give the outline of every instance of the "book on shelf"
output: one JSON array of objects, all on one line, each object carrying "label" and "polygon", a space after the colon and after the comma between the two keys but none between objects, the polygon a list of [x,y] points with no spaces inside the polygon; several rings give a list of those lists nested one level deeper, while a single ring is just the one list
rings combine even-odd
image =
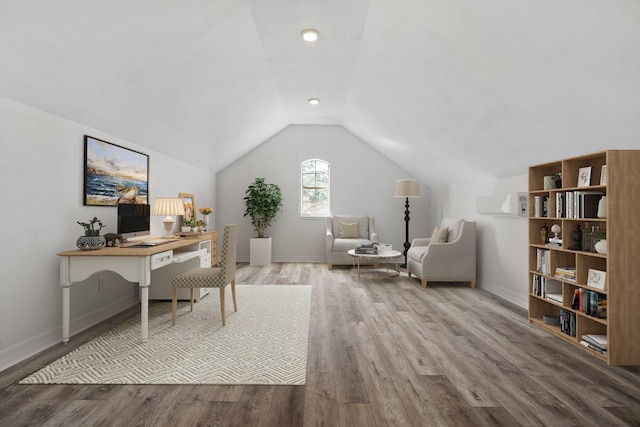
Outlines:
[{"label": "book on shelf", "polygon": [[607,354],[607,350],[605,349],[603,349],[595,345],[584,340],[582,340],[581,339],[580,344],[597,352],[600,354],[605,355]]},{"label": "book on shelf", "polygon": [[534,217],[549,217],[548,205],[549,207],[549,196],[539,196],[534,196]]},{"label": "book on shelf", "polygon": [[566,310],[560,309],[560,328],[561,332],[571,336],[576,336],[576,317],[575,313]]},{"label": "book on shelf", "polygon": [[573,204],[573,218],[596,218],[597,214],[598,204],[600,200],[606,193],[594,191],[574,191],[572,196]]},{"label": "book on shelf", "polygon": [[548,246],[552,246],[561,247],[563,242],[562,238],[558,238],[552,237],[548,239]]},{"label": "book on shelf", "polygon": [[[542,298],[549,298],[550,295],[560,295],[560,304],[562,301],[562,283],[558,281],[549,278],[545,278],[544,283],[542,290]],[[550,298],[553,299],[555,298]]]},{"label": "book on shelf", "polygon": [[548,299],[558,303],[562,304],[562,294],[560,293],[548,293],[547,291],[546,298]]},{"label": "book on shelf", "polygon": [[608,342],[607,335],[601,334],[586,334],[582,335],[581,339],[606,350],[607,348]]},{"label": "book on shelf", "polygon": [[591,291],[587,289],[579,288],[578,291],[578,303],[577,307],[571,307],[590,316],[603,319],[607,318],[607,295],[595,291]]},{"label": "book on shelf", "polygon": [[556,215],[554,215],[558,218],[562,218],[564,214],[563,206],[564,200],[564,194],[560,192],[557,192],[555,196],[556,196]]},{"label": "book on shelf", "polygon": [[560,279],[568,281],[575,282],[576,280],[576,269],[573,267],[557,267],[555,271],[554,276]]},{"label": "book on shelf", "polygon": [[546,249],[537,249],[537,272],[542,274],[549,275],[550,273],[550,251]]}]

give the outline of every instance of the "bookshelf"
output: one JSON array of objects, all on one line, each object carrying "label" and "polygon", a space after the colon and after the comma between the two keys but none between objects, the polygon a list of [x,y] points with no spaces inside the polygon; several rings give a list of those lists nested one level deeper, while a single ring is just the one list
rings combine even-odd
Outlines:
[{"label": "bookshelf", "polygon": [[[640,263],[637,259],[640,248],[640,150],[608,150],[529,167],[528,177],[529,197],[529,322],[575,346],[576,351],[584,351],[611,365],[640,365]],[[581,342],[584,335],[607,337],[607,351],[603,353]],[[552,243],[542,241],[544,234],[541,229],[548,226],[548,236],[553,239],[554,233],[550,231],[555,223],[561,227],[560,240]],[[563,176],[559,188],[545,188],[545,177],[559,173]],[[606,216],[598,217],[594,206],[602,196],[606,196]],[[593,245],[606,234],[607,250],[604,254],[596,252]],[[600,281],[594,281],[594,277],[604,277],[604,290]],[[578,237],[577,226],[582,231],[582,239],[573,240]],[[600,182],[606,165],[606,182]],[[548,285],[551,297],[545,295]],[[579,295],[579,305],[573,297]],[[560,319],[560,325],[551,320]]]}]

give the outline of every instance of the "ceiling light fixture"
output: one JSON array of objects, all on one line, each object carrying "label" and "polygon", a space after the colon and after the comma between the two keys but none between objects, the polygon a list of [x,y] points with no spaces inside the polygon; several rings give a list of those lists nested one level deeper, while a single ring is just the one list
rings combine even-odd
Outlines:
[{"label": "ceiling light fixture", "polygon": [[314,29],[304,29],[301,34],[304,40],[308,42],[313,42],[317,40],[319,35],[318,31]]},{"label": "ceiling light fixture", "polygon": [[320,101],[318,98],[309,98],[308,100],[309,104],[314,105],[318,105]]}]

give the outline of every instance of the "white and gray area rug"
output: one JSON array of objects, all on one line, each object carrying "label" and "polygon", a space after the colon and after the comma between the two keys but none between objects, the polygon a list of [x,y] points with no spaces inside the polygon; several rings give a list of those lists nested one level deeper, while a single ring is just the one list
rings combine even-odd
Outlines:
[{"label": "white and gray area rug", "polygon": [[189,312],[189,301],[179,301],[177,325],[171,327],[171,302],[151,302],[149,310],[149,340],[145,343],[140,342],[140,315],[135,316],[125,322],[22,380],[20,384],[238,384],[305,385],[310,311],[311,285],[237,285],[238,312],[234,312],[230,289],[226,288],[226,327],[221,326],[218,288],[194,305],[194,312]]}]

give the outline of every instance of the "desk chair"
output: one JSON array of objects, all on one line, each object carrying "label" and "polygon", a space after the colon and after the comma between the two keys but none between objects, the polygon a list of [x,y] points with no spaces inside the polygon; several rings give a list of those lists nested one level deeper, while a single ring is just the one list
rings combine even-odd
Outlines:
[{"label": "desk chair", "polygon": [[238,228],[238,224],[230,224],[225,226],[222,245],[220,267],[210,268],[196,268],[176,276],[172,280],[172,325],[176,325],[177,295],[178,288],[190,288],[190,311],[193,311],[194,301],[194,288],[219,288],[220,292],[220,302],[221,308],[222,326],[225,326],[225,287],[230,283],[233,301],[234,311],[237,311],[235,280],[236,270],[236,259]]}]

